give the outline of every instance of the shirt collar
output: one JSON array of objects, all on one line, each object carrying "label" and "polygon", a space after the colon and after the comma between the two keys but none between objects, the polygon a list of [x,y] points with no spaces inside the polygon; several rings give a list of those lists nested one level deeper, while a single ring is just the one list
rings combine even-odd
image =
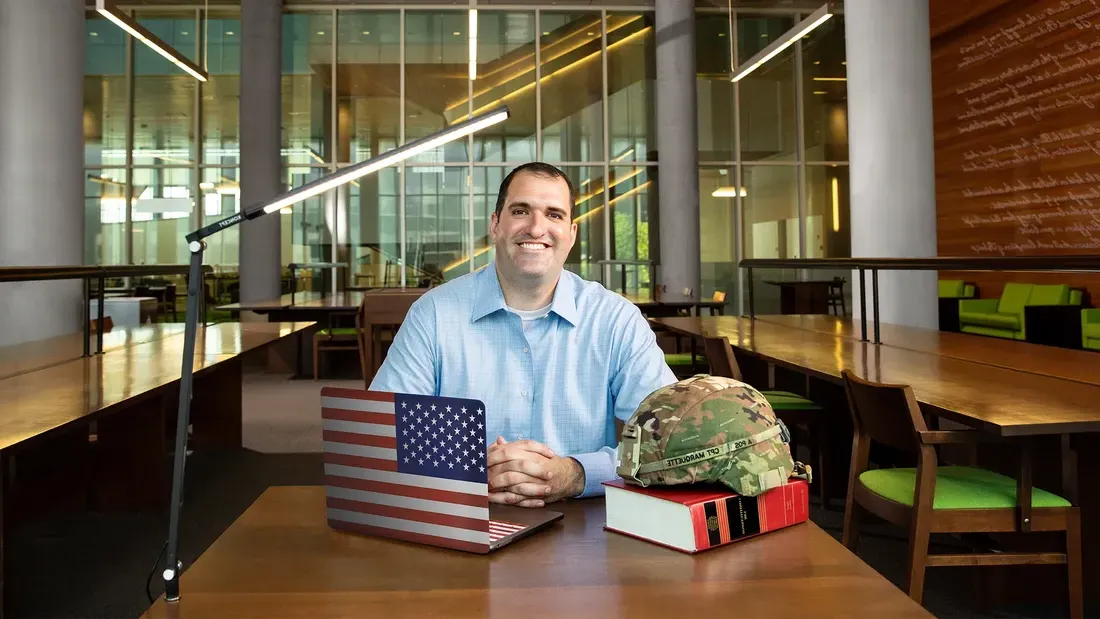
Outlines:
[{"label": "shirt collar", "polygon": [[[499,282],[495,262],[488,265],[477,273],[477,280],[475,298],[472,317],[473,323],[495,312],[506,308],[505,299]],[[563,270],[559,278],[549,312],[553,312],[574,326],[578,324],[578,314],[575,301],[575,288],[574,275],[570,272]]]}]

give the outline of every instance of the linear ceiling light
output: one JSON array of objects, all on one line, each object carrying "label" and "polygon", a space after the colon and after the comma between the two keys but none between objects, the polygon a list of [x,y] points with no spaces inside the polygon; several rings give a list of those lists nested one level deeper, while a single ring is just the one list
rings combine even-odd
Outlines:
[{"label": "linear ceiling light", "polygon": [[328,190],[409,158],[503,121],[509,117],[509,111],[506,106],[454,125],[440,132],[431,138],[413,142],[385,153],[379,156],[340,170],[290,192],[263,207],[263,212],[270,213],[323,193]]},{"label": "linear ceiling light", "polygon": [[469,16],[469,23],[468,27],[469,39],[469,81],[475,81],[477,74],[477,35],[477,8],[472,8],[468,10]]},{"label": "linear ceiling light", "polygon": [[743,78],[801,38],[836,14],[837,10],[833,2],[828,2],[814,12],[804,20],[745,62],[734,72],[731,81],[736,82]]},{"label": "linear ceiling light", "polygon": [[112,0],[96,0],[96,11],[131,35],[144,43],[162,56],[200,81],[204,82],[208,81],[208,74],[172,47],[113,5]]}]

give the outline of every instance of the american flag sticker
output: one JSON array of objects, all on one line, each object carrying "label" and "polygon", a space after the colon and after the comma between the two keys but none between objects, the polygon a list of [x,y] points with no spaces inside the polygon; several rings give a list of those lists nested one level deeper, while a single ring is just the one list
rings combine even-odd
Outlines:
[{"label": "american flag sticker", "polygon": [[321,390],[327,518],[332,528],[481,553],[488,552],[491,543],[525,528],[521,525],[489,521],[484,404],[475,400],[387,393],[328,387]]}]

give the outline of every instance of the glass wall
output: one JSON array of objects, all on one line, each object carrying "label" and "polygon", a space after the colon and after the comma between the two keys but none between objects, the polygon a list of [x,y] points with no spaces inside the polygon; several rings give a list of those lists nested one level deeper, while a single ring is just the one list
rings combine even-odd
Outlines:
[{"label": "glass wall", "polygon": [[[570,270],[630,293],[647,294],[656,244],[648,223],[656,220],[655,37],[653,11],[578,6],[495,9],[484,5],[477,11],[475,58],[470,59],[470,14],[461,6],[450,9],[372,5],[289,11],[283,17],[282,86],[282,153],[285,187],[290,189],[502,104],[511,109],[509,121],[318,197],[281,215],[283,262],[340,262],[350,266],[338,287],[397,286],[448,280],[488,264],[494,255],[487,233],[500,181],[514,166],[536,159],[558,163],[576,184],[578,241],[566,264]],[[846,85],[842,15],[833,18],[735,85],[730,71],[806,17],[805,8],[697,8],[696,26],[702,297],[721,290],[736,311],[746,285],[736,264],[743,257],[829,257],[849,255]],[[211,73],[210,81],[202,85],[92,12],[88,12],[84,108],[86,178],[87,262],[108,264],[181,262],[187,258],[181,232],[239,210],[239,88],[241,23],[236,9],[178,5],[163,8],[138,6],[133,16]],[[237,230],[213,238],[206,262],[232,275],[238,264]],[[631,262],[624,279],[618,267],[600,266],[603,261]]]},{"label": "glass wall", "polygon": [[[652,13],[602,10],[585,7],[494,10],[483,6],[477,11],[474,73],[471,80],[469,12],[464,9],[362,7],[287,13],[284,17],[283,98],[285,165],[288,170],[328,173],[505,104],[511,112],[508,121],[415,157],[399,167],[332,192],[312,210],[298,208],[284,218],[284,260],[338,262],[350,265],[341,287],[398,286],[450,280],[487,264],[494,258],[488,231],[500,183],[513,167],[537,159],[560,164],[578,190],[573,217],[578,226],[578,241],[565,266],[587,278],[601,279],[601,260],[648,260],[648,221],[656,200],[649,200],[647,166],[656,165],[653,122],[654,42]],[[648,270],[643,269],[631,281],[648,283]],[[604,206],[624,193],[620,202],[612,213]]]},{"label": "glass wall", "polygon": [[[735,84],[729,80],[735,68],[779,38],[809,14],[795,9],[753,9],[733,10],[699,8],[696,15],[696,45],[699,145],[701,294],[707,299],[716,291],[725,293],[733,311],[747,310],[747,282],[737,264],[743,258],[850,257],[847,150],[847,109],[843,15],[835,16]],[[762,281],[800,274],[767,272],[754,271],[756,312],[779,312],[779,289]],[[815,271],[811,276],[831,279],[834,274]]]},{"label": "glass wall", "polygon": [[[198,65],[205,66],[211,78],[204,85],[94,12],[86,13],[86,60],[84,97],[86,246],[85,261],[91,264],[182,264],[189,260],[183,235],[206,222],[238,211],[240,27],[238,10],[219,8],[206,15],[201,7],[164,9],[123,7],[140,23]],[[235,271],[238,262],[237,233],[232,230],[212,238],[204,259],[218,270]]]}]

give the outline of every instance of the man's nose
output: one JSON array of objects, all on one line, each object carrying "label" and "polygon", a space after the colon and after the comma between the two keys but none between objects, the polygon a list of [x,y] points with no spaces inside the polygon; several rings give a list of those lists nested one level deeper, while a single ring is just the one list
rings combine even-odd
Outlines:
[{"label": "man's nose", "polygon": [[547,223],[545,217],[540,213],[534,212],[528,221],[528,226],[526,230],[527,234],[533,238],[540,238],[547,232]]}]

